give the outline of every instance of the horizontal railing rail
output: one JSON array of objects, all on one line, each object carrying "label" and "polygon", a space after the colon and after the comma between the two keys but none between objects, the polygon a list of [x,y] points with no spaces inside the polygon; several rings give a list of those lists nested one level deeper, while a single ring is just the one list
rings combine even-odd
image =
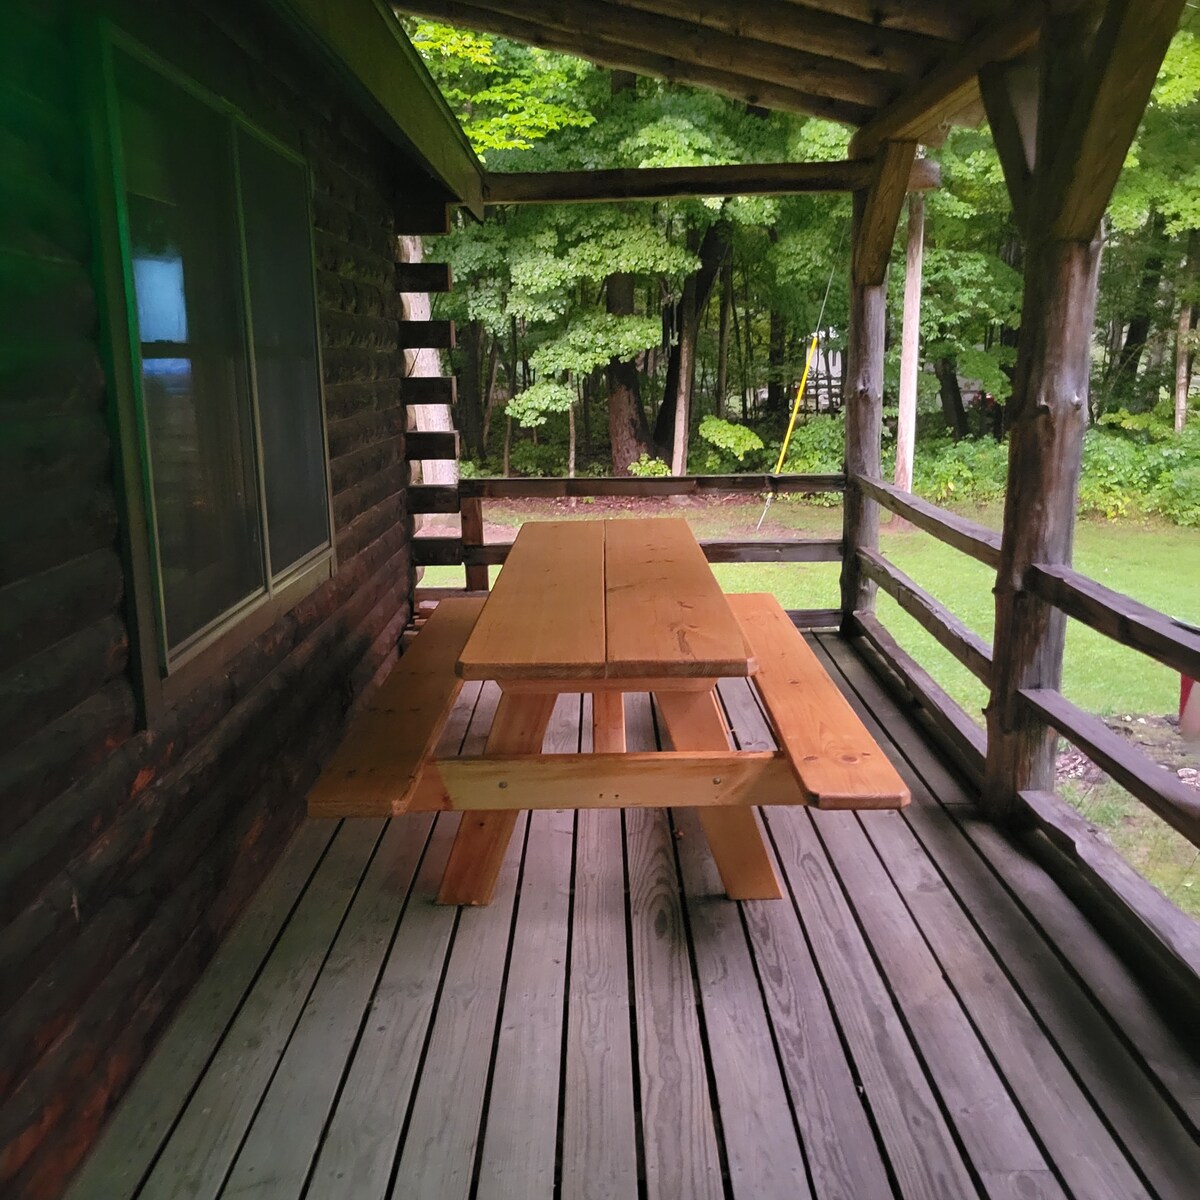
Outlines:
[{"label": "horizontal railing rail", "polygon": [[[837,539],[740,540],[734,539],[700,539],[699,543],[709,563],[794,562],[837,562],[842,558],[842,542]],[[442,537],[430,536],[413,539],[418,565],[426,566],[463,564],[467,567],[484,567],[504,564],[512,542],[472,543],[458,537]]]},{"label": "horizontal railing rail", "polygon": [[990,686],[992,674],[992,655],[990,646],[944,606],[897,567],[872,550],[859,550],[858,554],[864,574],[895,599],[901,609],[911,616],[983,683]]},{"label": "horizontal railing rail", "polygon": [[1169,770],[1164,769],[1110,728],[1100,719],[1080,709],[1054,689],[1021,689],[1020,696],[1045,722],[1089,757],[1127,790],[1195,845],[1200,847],[1200,791],[1191,787]]},{"label": "horizontal railing rail", "polygon": [[463,499],[519,499],[610,496],[645,497],[683,495],[706,492],[749,492],[763,494],[799,494],[845,491],[846,477],[840,474],[801,474],[795,475],[747,474],[699,476],[531,478],[485,477],[460,479],[458,487]]},{"label": "horizontal railing rail", "polygon": [[1110,589],[1067,567],[1035,564],[1026,574],[1026,586],[1043,600],[1122,645],[1132,648],[1193,679],[1200,679],[1200,631],[1184,624],[1123,594]]},{"label": "horizontal railing rail", "polygon": [[850,480],[853,484],[883,507],[900,516],[947,544],[993,568],[998,567],[1000,559],[1000,535],[994,531],[950,512],[883,482],[856,475]]}]

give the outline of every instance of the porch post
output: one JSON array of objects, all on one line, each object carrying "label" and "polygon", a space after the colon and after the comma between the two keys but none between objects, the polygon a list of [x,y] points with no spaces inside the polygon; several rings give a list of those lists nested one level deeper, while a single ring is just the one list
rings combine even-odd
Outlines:
[{"label": "porch post", "polygon": [[1018,134],[1033,110],[1037,118],[1035,161],[1029,162],[1028,141],[1016,135],[997,140],[1007,182],[1026,234],[1025,291],[1011,406],[1009,461],[1000,565],[997,576],[992,690],[987,710],[988,746],[984,801],[994,819],[1013,817],[1021,790],[1053,790],[1056,737],[1019,697],[1021,688],[1060,688],[1066,617],[1025,589],[1026,572],[1033,563],[1070,564],[1083,437],[1088,421],[1089,360],[1100,257],[1099,224],[1181,10],[1181,0],[1108,0],[1098,21],[1095,7],[1047,18],[1041,39],[1040,72],[987,77],[982,90],[992,128]]},{"label": "porch post", "polygon": [[852,483],[855,475],[877,480],[881,477],[880,448],[885,333],[887,265],[916,150],[914,142],[888,142],[876,154],[870,188],[853,193],[852,258],[847,336],[845,462],[849,484],[844,497],[841,596],[843,633],[853,632],[853,614],[860,610],[873,610],[876,585],[861,572],[857,551],[878,548],[879,506]]}]

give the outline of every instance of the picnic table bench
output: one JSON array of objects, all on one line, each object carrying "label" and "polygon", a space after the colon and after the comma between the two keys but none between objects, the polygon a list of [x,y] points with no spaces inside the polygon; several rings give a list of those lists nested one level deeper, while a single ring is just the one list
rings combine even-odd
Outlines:
[{"label": "picnic table bench", "polygon": [[[436,808],[464,813],[437,899],[444,903],[488,903],[519,810],[542,808],[686,806],[697,810],[728,896],[739,899],[776,898],[781,894],[774,866],[752,809],[759,804],[808,804],[823,808],[894,808],[909,802],[902,780],[772,595],[723,595],[686,521],[657,520],[534,522],[523,526],[489,597],[443,599],[398,664],[355,720],[307,800],[312,817],[383,816]],[[493,680],[502,691],[483,757],[436,758],[433,751],[464,680]],[[778,751],[733,750],[715,684],[728,677],[750,678],[773,727]],[[543,736],[560,693],[593,695],[594,753],[541,755]],[[654,752],[626,751],[623,696],[626,692],[652,692],[671,750]]]}]

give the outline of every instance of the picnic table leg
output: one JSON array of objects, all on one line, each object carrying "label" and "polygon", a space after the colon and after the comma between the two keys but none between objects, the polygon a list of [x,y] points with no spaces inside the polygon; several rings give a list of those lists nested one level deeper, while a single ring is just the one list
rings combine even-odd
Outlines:
[{"label": "picnic table leg", "polygon": [[[727,894],[732,900],[779,899],[782,893],[773,862],[751,807],[731,807],[696,808]],[[655,693],[655,699],[674,749],[678,751],[730,749],[727,726],[714,688],[708,691],[668,692]]]},{"label": "picnic table leg", "polygon": [[593,708],[593,751],[597,753],[625,752],[627,748],[624,706],[624,694],[619,691],[600,691],[592,694]]},{"label": "picnic table leg", "polygon": [[[491,902],[497,878],[518,816],[518,809],[464,812],[442,880],[437,899],[439,904],[462,905],[485,905]],[[485,754],[539,753],[558,693],[505,693],[500,699],[486,745]]]}]

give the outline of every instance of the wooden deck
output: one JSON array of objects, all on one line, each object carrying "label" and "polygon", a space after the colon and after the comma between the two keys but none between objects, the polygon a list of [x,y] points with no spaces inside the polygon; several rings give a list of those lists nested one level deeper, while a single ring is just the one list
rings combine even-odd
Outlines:
[{"label": "wooden deck", "polygon": [[[1154,1009],[1134,978],[1039,867],[972,813],[970,798],[843,642],[821,636],[813,644],[913,789],[910,810],[860,815],[771,808],[762,815],[791,896],[783,901],[737,904],[724,899],[693,814],[681,809],[523,815],[491,907],[459,910],[431,904],[454,831],[454,816],[307,823],[252,902],[113,1120],[72,1191],[73,1200],[177,1197],[345,1200],[492,1198],[803,1198],[964,1197],[1194,1200],[1200,1192],[1200,1064]],[[471,753],[479,750],[495,694],[469,684],[446,736]],[[726,706],[742,744],[764,749],[770,735],[744,681],[725,689]],[[586,700],[564,697],[547,738],[556,750],[587,749]],[[654,715],[646,696],[629,699],[630,748],[654,745]]]}]

